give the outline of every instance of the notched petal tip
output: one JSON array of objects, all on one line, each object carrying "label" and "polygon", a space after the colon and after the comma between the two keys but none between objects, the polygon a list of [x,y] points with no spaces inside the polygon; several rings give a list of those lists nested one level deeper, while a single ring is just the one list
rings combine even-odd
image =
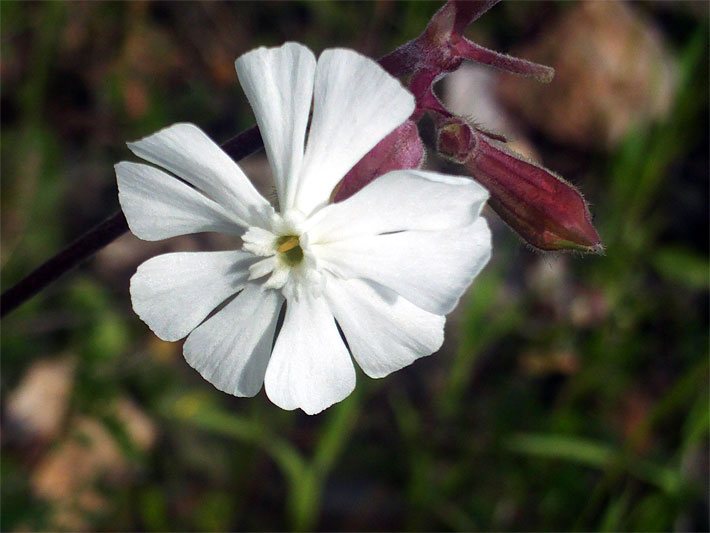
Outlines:
[{"label": "notched petal tip", "polygon": [[[318,58],[318,62],[324,62],[345,65],[350,65],[351,70],[354,67],[361,70],[357,73],[361,76],[369,76],[375,79],[379,78],[377,83],[384,85],[390,84],[398,89],[396,96],[397,101],[396,104],[397,111],[404,116],[400,124],[414,112],[416,105],[415,97],[407,87],[397,78],[391,75],[382,65],[368,57],[354,50],[343,48],[330,48],[323,51]],[[392,97],[395,94],[391,92],[388,96]]]},{"label": "notched petal tip", "polygon": [[323,52],[318,60],[313,97],[313,113],[302,167],[292,194],[290,205],[309,215],[316,208],[326,204],[337,184],[364,156],[410,117],[415,107],[414,96],[398,81],[373,60],[354,51],[341,49],[328,49]]},{"label": "notched petal tip", "polygon": [[140,154],[150,147],[145,146],[152,143],[160,143],[164,142],[165,136],[170,134],[170,132],[178,131],[194,133],[204,136],[206,136],[203,130],[193,123],[185,122],[178,122],[162,128],[157,131],[136,140],[125,142],[129,150],[139,157],[145,157]]},{"label": "notched petal tip", "polygon": [[247,63],[252,61],[259,56],[265,61],[272,61],[275,54],[283,54],[290,53],[295,56],[302,54],[311,58],[314,64],[316,62],[316,58],[312,51],[306,46],[300,43],[293,41],[288,41],[279,46],[271,47],[261,46],[246,52],[235,59],[234,64],[238,73]]}]

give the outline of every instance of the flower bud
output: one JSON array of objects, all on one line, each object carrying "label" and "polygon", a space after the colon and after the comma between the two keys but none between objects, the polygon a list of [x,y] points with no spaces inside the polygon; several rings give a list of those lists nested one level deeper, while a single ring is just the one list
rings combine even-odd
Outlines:
[{"label": "flower bud", "polygon": [[437,135],[437,149],[441,154],[455,162],[463,165],[473,177],[488,189],[491,195],[489,203],[502,219],[533,247],[546,251],[561,250],[574,250],[586,253],[603,253],[603,246],[599,236],[591,221],[589,209],[583,197],[575,187],[557,175],[537,164],[526,160],[510,151],[504,144],[458,120],[452,120],[439,125]]},{"label": "flower bud", "polygon": [[351,196],[378,177],[390,171],[420,167],[424,160],[425,153],[423,144],[420,138],[416,124],[409,119],[389,134],[359,161],[346,175],[336,187],[333,194],[333,201],[338,202]]}]

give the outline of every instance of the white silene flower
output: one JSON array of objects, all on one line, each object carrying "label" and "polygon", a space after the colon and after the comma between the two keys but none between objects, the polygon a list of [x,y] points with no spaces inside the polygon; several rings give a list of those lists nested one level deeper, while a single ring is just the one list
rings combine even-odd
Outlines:
[{"label": "white silene flower", "polygon": [[[276,185],[279,211],[258,193],[236,163],[193,124],[176,124],[129,145],[134,154],[162,168],[124,161],[116,165],[120,202],[132,232],[139,238],[151,241],[200,232],[221,232],[243,237],[242,249],[230,251],[170,253],[145,261],[132,278],[130,290],[134,310],[159,338],[173,342],[187,336],[183,352],[188,363],[219,390],[238,396],[255,396],[264,384],[269,399],[283,409],[317,413],[350,395],[357,380],[351,355],[369,377],[381,378],[436,350],[442,345],[445,317],[490,258],[491,240],[487,223],[479,214],[489,194],[473,180],[417,170],[390,171],[342,203],[330,203],[331,192],[351,167],[414,111],[413,96],[371,59],[345,49],[325,50],[317,61],[310,49],[292,42],[278,48],[258,48],[236,60],[237,75],[255,114]],[[278,319],[285,302],[283,323],[274,342]],[[305,140],[312,99],[313,107],[307,144]]]}]

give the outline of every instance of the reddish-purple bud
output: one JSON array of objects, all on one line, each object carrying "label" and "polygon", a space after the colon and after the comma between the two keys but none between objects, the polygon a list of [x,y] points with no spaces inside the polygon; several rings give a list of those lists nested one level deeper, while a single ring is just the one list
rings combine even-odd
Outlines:
[{"label": "reddish-purple bud", "polygon": [[[591,222],[589,210],[583,197],[572,185],[548,170],[513,153],[505,147],[500,136],[474,128],[452,115],[432,91],[433,84],[446,73],[455,71],[466,59],[548,83],[555,74],[552,68],[502,54],[473,43],[462,34],[465,28],[495,4],[498,0],[450,0],[435,14],[422,34],[380,59],[380,64],[395,77],[408,76],[408,86],[418,102],[412,120],[419,120],[426,111],[431,114],[438,128],[437,149],[443,155],[465,166],[469,173],[489,189],[491,196],[490,204],[502,218],[531,245],[542,250],[575,250],[599,254],[603,249],[599,236]],[[353,193],[345,185],[351,179],[355,190],[376,176],[375,163],[363,160],[352,172],[355,177],[348,176],[336,196],[336,200]],[[379,160],[380,155],[372,153],[372,158]],[[371,177],[363,179],[360,175]]]},{"label": "reddish-purple bud", "polygon": [[473,177],[488,189],[491,195],[489,203],[496,213],[528,243],[541,250],[573,250],[589,253],[603,253],[601,240],[591,221],[589,209],[583,197],[575,187],[550,171],[515,154],[499,142],[457,119],[442,123],[438,128],[437,147],[439,153],[464,166]]},{"label": "reddish-purple bud", "polygon": [[333,196],[335,202],[341,201],[351,196],[378,177],[390,171],[403,169],[418,168],[423,164],[425,153],[423,144],[420,138],[416,124],[412,120],[408,120],[389,134],[369,152],[348,172],[335,189]]}]

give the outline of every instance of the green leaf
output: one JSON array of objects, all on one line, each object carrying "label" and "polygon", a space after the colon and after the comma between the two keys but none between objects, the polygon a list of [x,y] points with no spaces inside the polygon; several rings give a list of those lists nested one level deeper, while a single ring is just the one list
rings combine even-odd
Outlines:
[{"label": "green leaf", "polygon": [[614,452],[606,445],[583,439],[558,435],[526,434],[518,434],[507,441],[507,449],[525,455],[565,460],[604,469],[614,456]]},{"label": "green leaf", "polygon": [[704,256],[686,248],[678,247],[666,247],[657,251],[652,258],[652,264],[659,275],[667,280],[684,286],[691,289],[706,290],[710,289],[710,261]]},{"label": "green leaf", "polygon": [[509,450],[525,455],[551,459],[558,459],[573,462],[603,470],[618,468],[625,470],[638,479],[656,486],[668,494],[677,494],[683,485],[683,480],[678,468],[671,468],[658,465],[649,461],[639,459],[614,448],[606,444],[580,438],[561,435],[539,434],[519,434],[508,440],[506,446]]},{"label": "green leaf", "polygon": [[606,532],[614,532],[623,530],[623,520],[624,516],[628,511],[630,500],[630,491],[627,489],[619,498],[610,502],[602,519],[599,531]]}]

